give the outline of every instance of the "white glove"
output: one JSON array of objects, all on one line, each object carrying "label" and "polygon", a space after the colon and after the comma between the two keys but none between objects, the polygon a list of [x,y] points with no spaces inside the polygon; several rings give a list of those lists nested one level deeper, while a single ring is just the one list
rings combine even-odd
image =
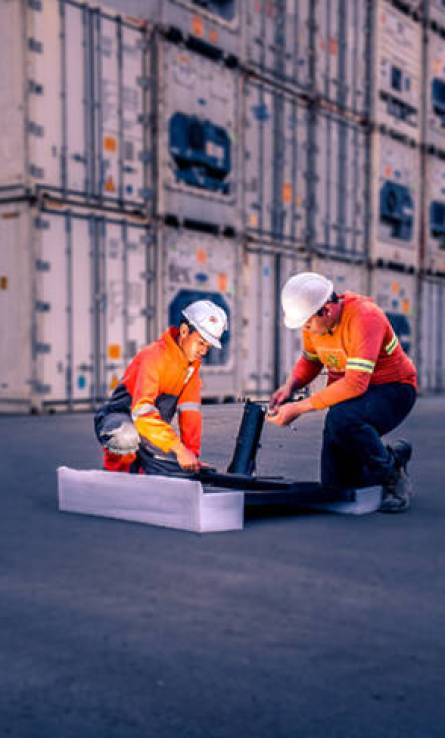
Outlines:
[{"label": "white glove", "polygon": [[136,452],[139,446],[140,439],[137,431],[133,424],[129,422],[124,422],[117,428],[106,433],[107,439],[104,444],[107,449],[114,454],[123,455]]}]

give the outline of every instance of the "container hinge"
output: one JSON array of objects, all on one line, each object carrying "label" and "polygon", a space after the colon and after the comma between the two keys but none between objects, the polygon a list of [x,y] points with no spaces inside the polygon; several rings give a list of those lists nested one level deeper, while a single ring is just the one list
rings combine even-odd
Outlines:
[{"label": "container hinge", "polygon": [[39,259],[35,261],[35,266],[37,271],[46,272],[50,271],[50,264],[48,261],[44,261],[44,260]]},{"label": "container hinge", "polygon": [[153,270],[147,270],[144,274],[145,278],[148,283],[155,281],[156,277],[156,272]]},{"label": "container hinge", "polygon": [[33,121],[28,121],[27,126],[28,133],[37,137],[43,137],[44,135],[44,126],[40,125]]},{"label": "container hinge", "polygon": [[51,308],[51,307],[50,303],[41,301],[36,301],[35,306],[35,310],[38,312],[49,312]]},{"label": "container hinge", "polygon": [[144,200],[148,200],[152,199],[153,195],[153,190],[149,188],[142,188],[138,190],[138,195]]},{"label": "container hinge", "polygon": [[77,154],[73,154],[71,158],[75,161],[78,162],[82,163],[86,163],[86,156],[79,153],[75,153]]},{"label": "container hinge", "polygon": [[36,229],[43,230],[48,230],[50,227],[50,222],[41,217],[36,217],[34,220],[34,225]]},{"label": "container hinge", "polygon": [[36,11],[41,11],[42,9],[42,0],[28,0],[28,6],[32,9]]},{"label": "container hinge", "polygon": [[152,246],[155,242],[155,238],[153,233],[147,233],[146,235],[142,236],[140,240],[144,244],[148,246]]},{"label": "container hinge", "polygon": [[137,83],[142,89],[147,90],[150,88],[151,82],[151,78],[149,77],[142,76],[137,78]]},{"label": "container hinge", "polygon": [[148,113],[149,114],[142,114],[138,115],[137,121],[141,124],[146,126],[150,126],[153,122],[153,118],[152,114]]},{"label": "container hinge", "polygon": [[149,163],[153,160],[153,156],[151,152],[147,150],[143,150],[139,155],[139,160],[143,163]]},{"label": "container hinge", "polygon": [[149,306],[143,309],[142,309],[140,314],[144,316],[149,319],[153,319],[155,317],[156,313],[156,309],[157,308]]},{"label": "container hinge", "polygon": [[33,80],[29,79],[31,80],[28,80],[28,89],[29,93],[38,95],[42,95],[44,90],[44,86],[42,84],[38,83]]},{"label": "container hinge", "polygon": [[29,174],[33,177],[38,179],[42,179],[44,176],[44,169],[35,165],[31,164],[29,166]]},{"label": "container hinge", "polygon": [[33,383],[33,389],[36,394],[49,394],[51,391],[51,385],[40,383],[42,382],[36,381],[34,382]]},{"label": "container hinge", "polygon": [[34,347],[34,352],[37,354],[47,354],[51,352],[51,344],[40,342],[35,342]]},{"label": "container hinge", "polygon": [[43,53],[43,43],[34,38],[30,37],[32,38],[28,38],[28,46],[29,50],[38,53]]}]

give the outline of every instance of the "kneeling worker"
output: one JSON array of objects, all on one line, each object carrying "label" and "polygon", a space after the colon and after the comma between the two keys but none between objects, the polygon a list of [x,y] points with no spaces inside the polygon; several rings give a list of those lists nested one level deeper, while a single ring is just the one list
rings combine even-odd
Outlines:
[{"label": "kneeling worker", "polygon": [[[120,383],[95,416],[95,431],[100,442],[104,447],[104,468],[108,470],[150,474],[173,475],[183,471],[192,472],[201,469],[200,456],[202,420],[200,405],[200,369],[201,361],[211,347],[221,348],[220,338],[227,327],[227,317],[225,311],[211,301],[200,300],[190,304],[183,310],[179,327],[171,327],[155,342],[142,349],[130,363]],[[170,423],[176,411],[178,412],[180,435],[176,433]]]},{"label": "kneeling worker", "polygon": [[[283,288],[281,296],[285,325],[291,329],[302,328],[303,351],[286,382],[272,395],[268,420],[277,425],[287,425],[303,413],[330,408],[325,420],[321,461],[321,483],[331,488],[382,485],[382,511],[399,512],[409,508],[412,491],[405,467],[411,456],[411,445],[405,441],[398,441],[392,447],[382,444],[381,436],[396,428],[410,412],[416,400],[416,371],[414,365],[402,349],[389,321],[382,310],[368,297],[349,292],[337,296],[331,281],[317,273],[305,272],[292,276]],[[328,385],[305,400],[284,404],[294,391],[308,385],[324,367],[328,370]]]}]

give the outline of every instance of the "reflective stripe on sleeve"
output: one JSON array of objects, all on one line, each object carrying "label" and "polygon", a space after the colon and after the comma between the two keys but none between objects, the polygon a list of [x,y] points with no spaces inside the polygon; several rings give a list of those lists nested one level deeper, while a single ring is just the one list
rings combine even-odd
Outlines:
[{"label": "reflective stripe on sleeve", "polygon": [[177,406],[177,412],[179,413],[185,411],[200,411],[201,407],[201,403],[189,402],[185,402]]},{"label": "reflective stripe on sleeve", "polygon": [[154,405],[147,403],[142,405],[135,409],[132,413],[132,420],[136,420],[139,417],[148,414],[152,412],[159,412],[158,408]]},{"label": "reflective stripe on sleeve", "polygon": [[394,335],[390,342],[385,346],[385,350],[388,355],[391,355],[394,351],[399,343],[398,339],[396,335]]},{"label": "reflective stripe on sleeve", "polygon": [[307,360],[315,362],[319,362],[320,360],[317,354],[316,353],[312,353],[307,351],[303,351],[303,355]]},{"label": "reflective stripe on sleeve", "polygon": [[346,369],[350,369],[363,372],[372,374],[375,366],[375,362],[357,357],[354,357],[347,360]]}]

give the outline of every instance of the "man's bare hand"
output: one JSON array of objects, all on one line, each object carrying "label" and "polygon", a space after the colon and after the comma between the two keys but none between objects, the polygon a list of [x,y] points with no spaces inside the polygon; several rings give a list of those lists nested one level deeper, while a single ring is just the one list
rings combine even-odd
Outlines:
[{"label": "man's bare hand", "polygon": [[287,400],[288,400],[292,392],[292,388],[287,381],[286,383],[279,387],[272,395],[269,401],[269,410],[273,413],[277,410],[279,406]]},{"label": "man's bare hand", "polygon": [[180,443],[175,451],[177,458],[178,463],[182,469],[189,471],[199,471],[200,467],[200,463],[197,457],[193,452],[188,449],[181,443]]},{"label": "man's bare hand", "polygon": [[312,405],[310,398],[307,399],[282,405],[276,408],[266,416],[267,421],[278,426],[287,426],[304,413],[311,412],[315,409]]}]

